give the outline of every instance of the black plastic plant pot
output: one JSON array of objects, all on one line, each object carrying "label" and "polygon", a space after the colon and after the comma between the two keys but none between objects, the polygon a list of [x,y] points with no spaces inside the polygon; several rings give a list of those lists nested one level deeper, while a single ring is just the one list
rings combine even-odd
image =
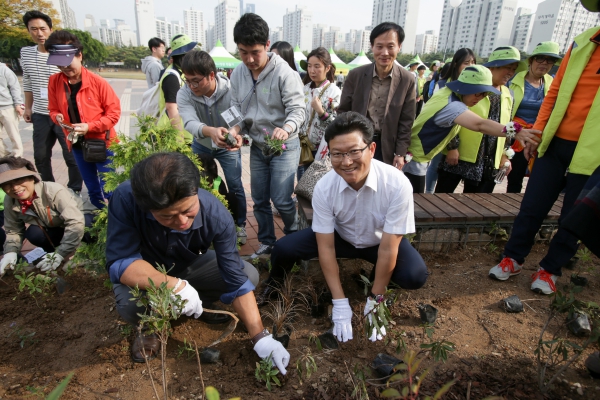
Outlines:
[{"label": "black plastic plant pot", "polygon": [[216,349],[210,348],[206,348],[201,352],[200,357],[200,361],[204,364],[211,363],[213,364],[218,362],[219,360],[220,355],[220,351]]},{"label": "black plastic plant pot", "polygon": [[600,352],[595,352],[588,356],[588,357],[585,362],[585,365],[593,379],[600,379]]},{"label": "black plastic plant pot", "polygon": [[571,270],[574,270],[579,260],[579,258],[577,257],[572,257],[564,266],[564,268]]},{"label": "black plastic plant pot", "polygon": [[591,328],[589,320],[587,315],[578,313],[574,313],[568,315],[567,321],[567,325],[570,331],[574,334],[578,336],[588,336],[591,332]]},{"label": "black plastic plant pot", "polygon": [[318,336],[320,342],[322,347],[326,349],[334,349],[332,350],[338,349],[339,346],[336,338],[332,333],[328,331]]},{"label": "black plastic plant pot", "polygon": [[311,316],[314,318],[318,318],[322,316],[324,314],[325,310],[325,306],[323,303],[319,303],[317,304],[312,304],[311,307]]},{"label": "black plastic plant pot", "polygon": [[287,349],[289,344],[290,336],[291,335],[285,334],[278,336],[274,336],[274,339],[278,341]]},{"label": "black plastic plant pot", "polygon": [[395,372],[395,367],[402,362],[402,361],[390,355],[383,353],[378,353],[372,364],[372,368],[376,370],[378,374],[382,377],[387,377],[391,375]]},{"label": "black plastic plant pot", "polygon": [[438,310],[434,307],[430,305],[426,304],[419,304],[418,307],[420,315],[421,321],[423,323],[433,324],[437,318]]},{"label": "black plastic plant pot", "polygon": [[571,283],[572,283],[577,286],[583,287],[587,285],[588,281],[588,280],[586,277],[580,276],[576,274],[572,274],[570,278]]},{"label": "black plastic plant pot", "polygon": [[503,300],[503,304],[505,311],[509,312],[510,313],[518,313],[523,312],[523,305],[521,301],[517,295],[513,295],[509,297],[504,299]]}]

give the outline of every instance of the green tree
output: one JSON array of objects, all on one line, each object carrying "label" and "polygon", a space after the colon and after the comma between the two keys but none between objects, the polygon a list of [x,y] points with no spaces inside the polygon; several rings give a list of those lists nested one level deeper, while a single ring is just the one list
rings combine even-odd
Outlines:
[{"label": "green tree", "polygon": [[104,61],[108,55],[105,45],[99,41],[93,38],[89,32],[73,29],[64,29],[67,31],[75,35],[79,39],[83,46],[84,62],[86,64],[92,64],[96,66],[100,63]]},{"label": "green tree", "polygon": [[112,62],[123,62],[125,68],[139,68],[141,62],[140,60],[150,54],[147,47],[143,46],[133,47],[123,47],[107,46],[106,48],[108,53],[105,61]]},{"label": "green tree", "polygon": [[348,64],[349,63],[355,58],[356,58],[356,55],[349,51],[343,49],[339,49],[341,50],[336,51],[337,56],[344,62]]},{"label": "green tree", "polygon": [[414,57],[414,55],[408,54],[398,54],[397,58],[395,59],[403,66],[404,66],[410,62]]}]

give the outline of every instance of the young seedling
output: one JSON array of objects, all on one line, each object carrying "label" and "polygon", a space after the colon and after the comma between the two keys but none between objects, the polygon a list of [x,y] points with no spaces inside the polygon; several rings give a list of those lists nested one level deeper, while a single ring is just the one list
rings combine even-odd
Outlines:
[{"label": "young seedling", "polygon": [[272,361],[271,354],[268,357],[256,363],[255,375],[256,379],[260,382],[264,381],[267,389],[271,392],[272,384],[277,386],[281,386],[280,380],[277,376],[279,370],[273,366]]},{"label": "young seedling", "polygon": [[308,338],[308,343],[314,343],[318,351],[322,351],[323,349],[321,342],[319,337],[313,333],[311,333]]},{"label": "young seedling", "polygon": [[27,291],[29,295],[33,298],[37,305],[39,306],[38,299],[38,295],[48,296],[52,294],[54,285],[56,281],[56,276],[49,274],[48,275],[35,272],[31,272],[27,273],[25,268],[29,265],[27,262],[22,261],[15,266],[14,273],[15,278],[18,280],[18,291],[21,292]]},{"label": "young seedling", "polygon": [[393,339],[392,340],[392,335],[388,334],[386,338],[385,344],[387,345],[391,343],[392,345],[394,340],[396,341],[396,345],[395,350],[396,354],[399,354],[408,350],[408,347],[404,339],[403,340],[403,335],[405,335],[405,331],[401,331],[403,332],[396,332]]},{"label": "young seedling", "polygon": [[420,348],[430,351],[435,361],[437,362],[441,361],[445,363],[448,357],[448,353],[455,351],[455,344],[444,339],[436,341],[433,340],[433,336],[435,332],[434,324],[427,323],[421,325],[425,336],[430,339],[430,343],[421,343]]},{"label": "young seedling", "polygon": [[296,362],[296,367],[300,383],[301,385],[304,381],[308,380],[313,373],[317,372],[317,365],[314,359],[311,354],[309,349],[307,353],[302,355]]},{"label": "young seedling", "polygon": [[353,390],[351,394],[351,398],[358,400],[369,400],[369,397],[366,385],[367,376],[368,372],[358,365],[358,364],[354,366],[354,375],[351,374],[348,368],[346,361],[344,361],[348,374],[351,380],[353,386]]},{"label": "young seedling", "polygon": [[183,355],[186,354],[186,358],[189,360],[195,357],[196,353],[196,350],[194,346],[184,338],[184,340],[183,345],[179,345],[178,347],[177,358],[179,358]]},{"label": "young seedling", "polygon": [[35,336],[36,332],[32,332],[26,333],[21,327],[17,326],[16,322],[12,322],[10,326],[14,330],[6,336],[8,337],[6,338],[16,335],[19,341],[20,348],[23,349],[27,343],[33,344],[38,341],[32,338]]}]

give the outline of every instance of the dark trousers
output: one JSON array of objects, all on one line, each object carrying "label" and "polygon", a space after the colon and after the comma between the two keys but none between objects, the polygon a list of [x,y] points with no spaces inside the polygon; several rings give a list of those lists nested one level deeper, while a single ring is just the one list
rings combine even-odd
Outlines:
[{"label": "dark trousers", "polygon": [[[560,193],[564,190],[565,192],[559,223],[565,218],[574,207],[574,203],[590,176],[568,173],[567,171],[578,142],[569,141],[554,137],[543,157],[536,159],[521,205],[519,213],[514,223],[511,236],[504,249],[505,256],[512,258],[521,264],[530,252],[534,242],[535,236]],[[565,230],[560,227],[552,240],[546,255],[540,262],[540,266],[550,273],[560,276],[562,267],[577,253],[577,239]]]},{"label": "dark trousers", "polygon": [[1,225],[0,232],[0,246],[4,247],[2,246],[4,245],[6,238],[6,233],[3,227],[4,225],[4,210],[1,210],[0,213],[0,227]]},{"label": "dark trousers", "polygon": [[435,189],[435,193],[453,193],[462,179],[464,182],[464,193],[492,193],[496,183],[492,180],[486,180],[476,181],[468,179],[463,179],[462,175],[451,173],[441,169],[438,169],[438,180]]},{"label": "dark trousers", "polygon": [[111,172],[112,161],[108,157],[113,156],[113,153],[107,149],[107,161],[96,163],[84,161],[83,150],[80,148],[73,148],[72,152],[79,167],[88,191],[90,201],[96,208],[101,209],[107,205],[104,203],[110,199],[111,193],[104,191],[104,185],[105,183],[101,173]]},{"label": "dark trousers", "polygon": [[507,182],[507,193],[520,193],[522,189],[523,181],[527,170],[528,162],[525,158],[523,150],[520,152],[516,152],[514,156],[511,160],[512,168],[511,172],[506,176]]},{"label": "dark trousers", "polygon": [[419,176],[404,172],[404,174],[409,180],[413,188],[413,193],[423,193],[425,192],[426,180],[426,176]]},{"label": "dark trousers", "polygon": [[424,102],[425,101],[421,100],[416,103],[416,117],[418,117],[421,112]]},{"label": "dark trousers", "polygon": [[[52,243],[48,239],[40,227],[32,224],[27,229],[25,233],[25,238],[36,247],[40,247],[48,253],[55,252],[55,247],[59,246],[64,234],[64,228],[59,227],[53,228],[44,228]],[[94,215],[90,214],[84,214],[85,222],[85,227],[91,227],[93,223]],[[88,243],[92,241],[89,233],[85,233],[82,241]]]},{"label": "dark trousers", "polygon": [[375,153],[373,158],[379,161],[384,162],[383,159],[383,157],[381,145],[381,139],[379,138],[380,139],[375,139],[374,141],[376,145]]},{"label": "dark trousers", "polygon": [[[279,239],[272,250],[271,257],[272,268],[271,277],[276,279],[283,277],[285,271],[291,269],[294,264],[301,260],[307,260],[318,257],[318,248],[315,234],[310,227]],[[423,259],[407,238],[403,238],[399,246],[396,266],[390,280],[404,289],[420,289],[425,283],[428,276],[427,268]],[[374,264],[375,268],[377,264],[379,245],[366,248],[357,248],[343,239],[335,231],[335,250],[337,258],[359,258]]]},{"label": "dark trousers", "polygon": [[78,192],[82,190],[83,180],[74,157],[68,148],[65,135],[60,126],[54,124],[48,115],[33,113],[31,118],[33,125],[33,141],[34,159],[36,167],[43,181],[55,181],[52,170],[51,159],[52,155],[52,151],[57,139],[62,149],[63,157],[68,169],[69,180],[66,187]]},{"label": "dark trousers", "polygon": [[[226,292],[226,284],[220,272],[218,265],[215,251],[209,250],[204,254],[200,255],[195,262],[182,272],[174,276],[188,281],[198,292],[200,298],[204,306],[208,308],[210,304],[218,300],[222,294]],[[119,314],[124,320],[133,325],[137,325],[140,319],[139,314],[143,314],[146,310],[142,307],[138,307],[135,300],[131,300],[132,296],[130,292],[131,288],[122,284],[115,284],[113,287],[116,303],[116,307]],[[259,279],[258,270],[247,262],[243,262],[244,268],[243,270],[251,281],[253,285],[257,286]]]}]

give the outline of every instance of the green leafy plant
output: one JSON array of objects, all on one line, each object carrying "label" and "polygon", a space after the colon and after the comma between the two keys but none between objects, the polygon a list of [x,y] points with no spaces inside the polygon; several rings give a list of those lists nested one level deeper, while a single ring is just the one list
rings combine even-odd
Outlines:
[{"label": "green leafy plant", "polygon": [[396,342],[395,349],[396,354],[399,354],[408,350],[408,347],[403,337],[405,333],[404,329],[402,332],[396,332],[393,334],[389,333],[386,337],[385,342],[386,345],[393,344],[393,340],[394,341]]},{"label": "green leafy plant", "polygon": [[321,342],[319,337],[313,333],[310,333],[308,339],[308,343],[314,343],[318,351],[322,351],[323,349]]},{"label": "green leafy plant", "polygon": [[284,140],[280,139],[276,139],[272,138],[271,134],[265,129],[263,129],[264,135],[264,145],[263,154],[266,156],[279,156],[283,154],[283,152],[288,151]]},{"label": "green leafy plant", "polygon": [[26,332],[14,322],[10,324],[11,329],[13,327],[13,331],[7,335],[7,338],[16,335],[19,341],[20,348],[24,348],[27,343],[33,344],[38,341],[33,338],[37,332]]},{"label": "green leafy plant", "polygon": [[592,254],[590,250],[586,247],[582,247],[577,250],[576,256],[579,260],[579,262],[583,264],[587,264],[591,262],[592,260]]},{"label": "green leafy plant", "polygon": [[[172,333],[171,321],[180,317],[180,310],[183,309],[185,302],[179,295],[174,295],[172,289],[167,287],[167,271],[162,265],[156,269],[164,275],[165,279],[160,284],[156,285],[152,279],[148,278],[148,287],[143,291],[137,286],[131,290],[132,295],[138,307],[144,307],[147,311],[143,314],[138,314],[140,317],[139,331],[145,330],[146,333],[152,333],[156,334],[161,344],[162,387],[165,400],[167,400],[168,393],[167,389],[166,366],[166,349],[168,338]],[[151,372],[149,374],[157,399],[160,398],[156,389]]]},{"label": "green leafy plant", "polygon": [[[209,400],[220,400],[220,395],[217,389],[209,385],[206,389],[206,399]],[[231,400],[241,400],[240,396],[235,398],[228,399]]]},{"label": "green leafy plant", "polygon": [[426,323],[421,326],[424,332],[424,336],[430,339],[430,343],[421,343],[420,348],[430,351],[431,354],[436,362],[441,361],[445,363],[448,358],[448,353],[455,351],[455,344],[444,339],[435,341],[433,340],[433,336],[435,332],[434,324]]},{"label": "green leafy plant", "polygon": [[256,379],[260,382],[265,382],[266,387],[270,392],[272,389],[272,385],[281,386],[280,380],[277,376],[279,370],[273,366],[272,361],[271,354],[268,357],[256,363],[255,375]]},{"label": "green leafy plant", "polygon": [[306,354],[302,354],[302,355],[296,362],[296,367],[299,379],[301,384],[306,380],[310,379],[310,376],[317,371],[318,368],[313,356],[311,354],[309,349]]},{"label": "green leafy plant", "polygon": [[121,335],[126,338],[132,335],[133,331],[133,326],[127,323],[119,326],[119,330]]},{"label": "green leafy plant", "polygon": [[347,370],[351,380],[353,386],[353,390],[351,394],[351,398],[358,400],[369,400],[369,397],[366,385],[367,377],[369,376],[369,372],[359,365],[354,365],[353,369],[354,375],[349,372],[348,366],[344,360],[344,363]]},{"label": "green leafy plant", "polygon": [[15,277],[18,282],[18,292],[27,292],[35,301],[38,306],[38,295],[48,296],[51,295],[56,280],[56,276],[46,275],[41,273],[33,272],[26,273],[22,268],[19,272],[15,272]]},{"label": "green leafy plant", "polygon": [[186,354],[186,358],[189,360],[195,357],[196,353],[196,350],[194,346],[184,338],[183,345],[178,345],[177,358],[179,358],[185,354]]}]

